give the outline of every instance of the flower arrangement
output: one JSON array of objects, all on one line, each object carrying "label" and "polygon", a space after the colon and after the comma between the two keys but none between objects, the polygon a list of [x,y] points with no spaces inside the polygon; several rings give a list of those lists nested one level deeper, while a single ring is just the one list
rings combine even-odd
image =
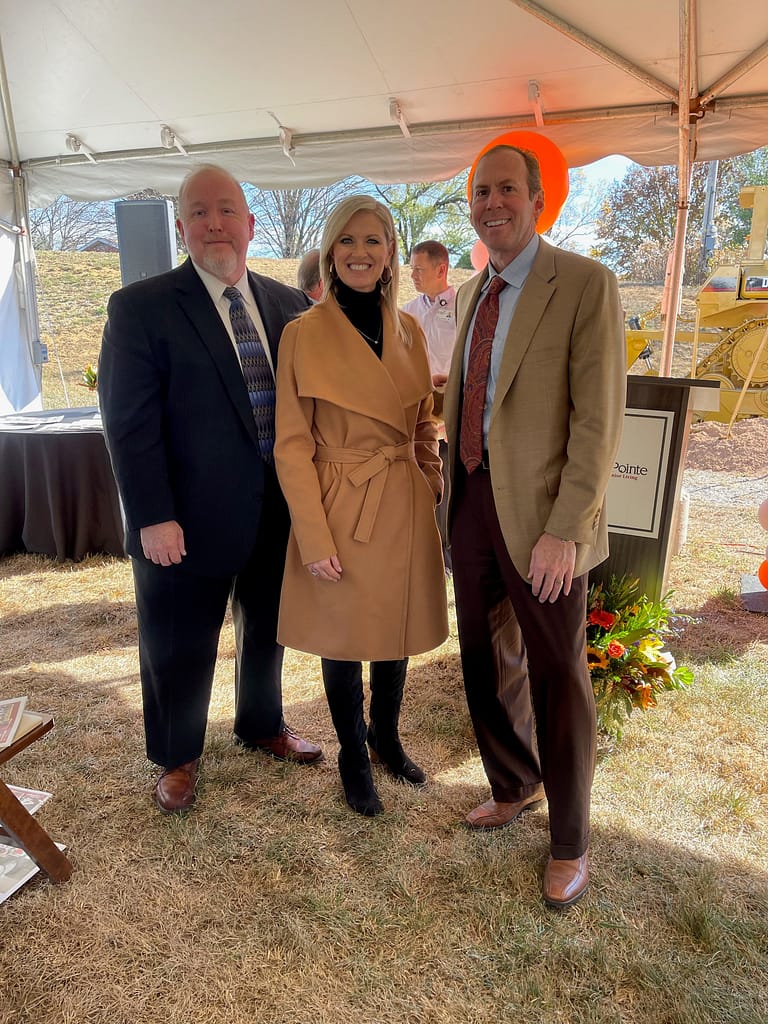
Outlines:
[{"label": "flower arrangement", "polygon": [[599,731],[614,739],[620,739],[625,721],[636,707],[643,710],[657,706],[657,694],[664,691],[684,689],[692,683],[693,675],[689,668],[676,666],[673,656],[664,649],[666,638],[674,632],[669,621],[671,613],[667,603],[669,595],[656,602],[649,601],[645,595],[638,596],[639,581],[626,575],[619,578],[612,576],[609,582],[592,584],[588,590],[587,615],[587,657],[596,702]]},{"label": "flower arrangement", "polygon": [[91,391],[97,391],[97,371],[91,364],[87,364],[84,368],[81,375],[81,381],[77,382],[79,386],[85,387]]}]

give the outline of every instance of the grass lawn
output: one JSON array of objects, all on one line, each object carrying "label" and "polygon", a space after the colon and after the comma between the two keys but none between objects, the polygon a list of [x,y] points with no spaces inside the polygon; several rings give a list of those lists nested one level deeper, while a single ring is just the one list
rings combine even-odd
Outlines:
[{"label": "grass lawn", "polygon": [[[66,843],[75,870],[69,883],[55,887],[39,875],[0,907],[0,1024],[369,1024],[764,1024],[768,1018],[768,698],[765,691],[768,619],[740,608],[740,575],[755,572],[767,540],[751,505],[692,498],[686,547],[671,564],[672,607],[683,614],[671,652],[696,673],[691,690],[662,696],[658,709],[632,715],[621,743],[601,752],[593,792],[590,892],[565,914],[546,909],[539,893],[548,844],[546,806],[496,834],[474,835],[462,825],[463,815],[489,795],[464,702],[453,607],[451,636],[438,650],[412,660],[402,724],[405,746],[430,774],[427,788],[416,791],[376,774],[386,813],[366,820],[345,807],[335,764],[337,748],[315,657],[288,652],[284,677],[285,717],[296,731],[323,744],[327,762],[314,769],[282,764],[232,745],[234,638],[229,620],[222,634],[197,806],[183,819],[161,817],[150,800],[155,771],[144,756],[132,581],[128,563],[102,556],[62,565],[31,554],[0,559],[0,698],[27,693],[30,708],[54,713],[56,729],[2,769],[2,781],[54,792],[38,817],[56,839]],[[47,407],[65,404],[57,357],[73,404],[93,404],[93,395],[75,385],[84,363],[95,361],[109,293],[120,284],[116,256],[40,253],[41,316],[53,355],[43,380]],[[633,291],[627,311],[648,310],[659,297]],[[290,282],[296,265],[279,268]]]},{"label": "grass lawn", "polygon": [[39,815],[54,837],[67,843],[74,868],[72,880],[56,888],[39,877],[0,907],[0,1021],[4,1024],[187,1024],[191,1021],[346,1024],[359,1018],[375,1024],[478,1024],[507,1020],[546,1024],[765,1024],[768,983],[768,785],[765,617],[742,611],[736,596],[740,573],[753,571],[764,534],[749,508],[692,505],[687,548],[673,562],[674,605],[690,615],[672,649],[697,675],[691,691],[663,696],[658,709],[633,715],[622,742],[600,758],[593,791],[592,886],[584,901],[565,914],[547,910],[540,900],[540,880],[548,844],[546,811],[536,811],[505,831],[476,836],[461,825],[464,812],[488,796],[462,693],[455,628],[439,650],[413,660],[403,721],[405,744],[431,775],[427,789],[418,792],[378,776],[386,813],[373,821],[354,815],[344,805],[335,765],[336,745],[315,658],[289,652],[285,675],[286,716],[292,727],[323,744],[328,760],[318,768],[298,768],[245,752],[231,744],[234,644],[230,623],[222,637],[197,809],[181,821],[157,814],[149,798],[155,770],[144,760],[131,577],[127,563],[102,557],[59,565],[33,555],[0,559],[1,694],[28,693],[31,707],[54,712],[56,730],[4,768],[3,780],[55,792]]}]

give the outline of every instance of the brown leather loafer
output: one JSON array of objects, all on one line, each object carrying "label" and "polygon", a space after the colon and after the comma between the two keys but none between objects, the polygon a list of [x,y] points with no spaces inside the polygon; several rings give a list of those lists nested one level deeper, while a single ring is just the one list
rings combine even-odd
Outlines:
[{"label": "brown leather loafer", "polygon": [[195,790],[199,758],[172,769],[165,769],[155,785],[154,794],[155,801],[160,811],[165,814],[177,813],[189,810],[195,801]]},{"label": "brown leather loafer", "polygon": [[299,736],[288,727],[284,725],[279,735],[269,739],[260,739],[250,743],[240,740],[241,744],[252,750],[257,750],[268,754],[277,760],[288,761],[304,765],[316,764],[323,761],[323,753],[320,747],[305,740]]},{"label": "brown leather loafer", "polygon": [[516,802],[498,802],[492,799],[482,804],[467,814],[465,821],[471,828],[479,830],[490,830],[504,827],[515,821],[523,811],[534,809],[541,805],[545,797],[543,786],[539,786],[532,794]]},{"label": "brown leather loafer", "polygon": [[589,882],[588,856],[586,853],[577,859],[554,859],[550,857],[545,869],[543,883],[543,897],[546,904],[557,909],[564,909],[576,903],[586,892]]}]

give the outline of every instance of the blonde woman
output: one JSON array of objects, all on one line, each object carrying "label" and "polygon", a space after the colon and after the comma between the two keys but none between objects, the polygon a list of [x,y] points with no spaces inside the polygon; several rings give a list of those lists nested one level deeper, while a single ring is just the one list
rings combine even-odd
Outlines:
[{"label": "blonde woman", "polygon": [[[283,331],[278,368],[275,461],[292,522],[281,601],[279,641],[286,646],[321,655],[325,690],[340,745],[339,768],[348,805],[367,817],[381,813],[382,806],[372,778],[368,749],[400,781],[423,786],[426,774],[403,750],[398,729],[408,657],[434,648],[448,636],[443,561],[434,510],[442,489],[436,422],[432,414],[432,388],[425,339],[415,320],[397,310],[398,260],[394,223],[388,208],[366,195],[345,198],[331,213],[321,240],[320,261],[324,291],[322,300]],[[365,727],[362,662],[370,662],[370,724]]]}]

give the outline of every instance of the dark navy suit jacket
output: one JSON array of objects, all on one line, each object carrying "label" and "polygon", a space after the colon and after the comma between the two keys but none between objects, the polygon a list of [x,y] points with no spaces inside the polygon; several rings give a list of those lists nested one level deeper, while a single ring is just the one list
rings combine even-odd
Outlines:
[{"label": "dark navy suit jacket", "polygon": [[[169,520],[177,520],[184,531],[186,551],[182,566],[201,575],[234,576],[242,568],[254,546],[264,487],[264,465],[258,452],[256,431],[241,368],[231,341],[206,288],[189,259],[177,269],[123,288],[111,296],[98,369],[99,395],[106,440],[125,511],[127,528],[126,549],[134,557],[143,557],[139,534],[140,528]],[[286,323],[311,305],[302,292],[248,271],[251,287],[266,330],[273,366],[277,367],[279,338]]]}]

